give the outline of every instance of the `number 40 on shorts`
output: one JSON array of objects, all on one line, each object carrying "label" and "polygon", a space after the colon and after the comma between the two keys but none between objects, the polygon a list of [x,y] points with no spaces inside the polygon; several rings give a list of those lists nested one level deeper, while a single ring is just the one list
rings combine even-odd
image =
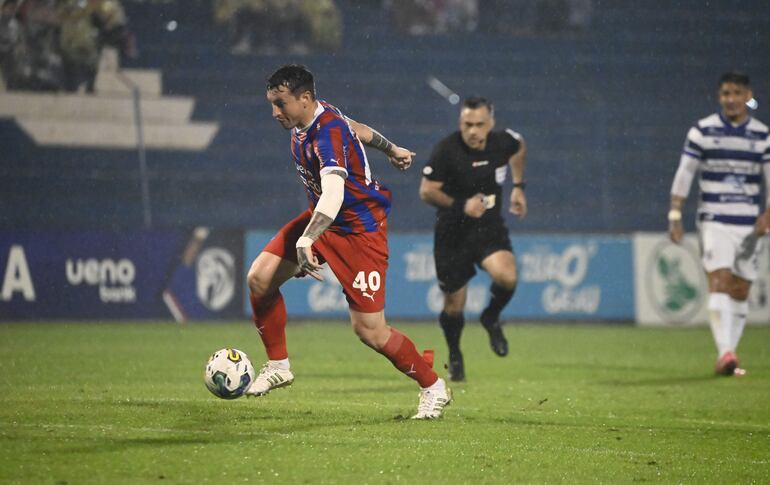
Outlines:
[{"label": "number 40 on shorts", "polygon": [[379,272],[375,271],[370,272],[367,277],[365,271],[359,271],[356,276],[352,285],[353,288],[358,289],[363,292],[370,290],[374,292],[379,290],[381,285],[381,277]]}]

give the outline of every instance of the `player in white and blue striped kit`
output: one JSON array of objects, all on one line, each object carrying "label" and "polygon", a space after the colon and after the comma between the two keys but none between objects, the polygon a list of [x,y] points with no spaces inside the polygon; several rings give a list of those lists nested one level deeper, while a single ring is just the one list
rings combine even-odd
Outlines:
[{"label": "player in white and blue striped kit", "polygon": [[[699,181],[700,195],[697,218],[703,265],[708,277],[709,293],[708,306],[710,324],[718,352],[716,372],[723,375],[742,375],[746,372],[739,367],[736,350],[742,334],[748,312],[748,296],[752,282],[757,276],[760,238],[770,231],[770,158],[770,138],[768,126],[750,116],[748,104],[753,98],[748,75],[736,72],[727,72],[720,78],[718,94],[721,111],[698,121],[689,131],[671,191],[671,204],[668,216],[670,237],[676,244],[681,241],[684,233],[681,218],[681,207],[689,192],[695,173],[700,172]],[[764,201],[761,194],[761,185],[763,178],[766,194]]]}]

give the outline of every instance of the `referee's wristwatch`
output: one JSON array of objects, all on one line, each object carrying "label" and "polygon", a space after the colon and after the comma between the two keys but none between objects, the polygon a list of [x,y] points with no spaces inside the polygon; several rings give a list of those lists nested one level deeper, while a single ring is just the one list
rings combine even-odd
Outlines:
[{"label": "referee's wristwatch", "polygon": [[513,188],[519,188],[523,190],[526,188],[526,182],[522,181],[523,182],[513,183]]}]

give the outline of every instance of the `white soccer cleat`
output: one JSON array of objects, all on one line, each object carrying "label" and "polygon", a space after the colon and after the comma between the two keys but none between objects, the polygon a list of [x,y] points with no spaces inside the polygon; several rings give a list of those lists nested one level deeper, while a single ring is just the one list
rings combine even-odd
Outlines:
[{"label": "white soccer cleat", "polygon": [[261,369],[251,386],[243,394],[250,397],[256,397],[265,395],[273,389],[289,386],[294,382],[294,376],[290,370],[281,368],[274,365],[268,361]]},{"label": "white soccer cleat", "polygon": [[452,400],[452,395],[451,391],[446,385],[443,379],[439,379],[442,385],[435,389],[422,389],[419,395],[419,401],[417,413],[410,419],[424,420],[437,419],[442,416],[444,408],[450,404]]}]

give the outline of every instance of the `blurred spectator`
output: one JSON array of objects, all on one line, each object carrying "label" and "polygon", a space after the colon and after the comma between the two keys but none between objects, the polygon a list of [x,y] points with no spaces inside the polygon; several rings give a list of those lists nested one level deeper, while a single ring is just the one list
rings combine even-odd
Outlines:
[{"label": "blurred spectator", "polygon": [[475,31],[478,25],[479,9],[478,0],[442,0],[440,8],[436,10],[436,33],[451,32],[471,32]]},{"label": "blurred spectator", "polygon": [[470,32],[475,31],[478,25],[479,7],[479,0],[385,0],[383,6],[389,14],[395,27],[398,32],[414,35],[421,35],[452,32]]},{"label": "blurred spectator", "polygon": [[18,51],[23,47],[21,26],[16,16],[16,10],[17,4],[16,0],[6,0],[2,5],[0,12],[0,92],[6,88],[13,89],[18,74],[16,70],[17,63],[16,58],[21,55]]},{"label": "blurred spectator", "polygon": [[63,88],[68,91],[79,91],[83,86],[86,92],[93,92],[99,57],[99,47],[97,41],[98,32],[93,24],[91,11],[87,3],[80,0],[64,0],[59,11],[61,24],[60,37],[60,47],[62,56],[64,76],[63,81]]},{"label": "blurred spectator", "polygon": [[262,54],[271,54],[278,53],[283,49],[287,49],[294,53],[300,53],[307,52],[308,47],[303,38],[307,28],[302,21],[302,15],[299,9],[301,0],[216,0],[215,5],[215,17],[221,23],[226,24],[230,33],[230,52],[236,55],[245,55],[254,52]]},{"label": "blurred spectator", "polygon": [[390,17],[394,27],[397,32],[413,35],[424,35],[432,32],[435,21],[434,13],[430,9],[429,3],[415,0],[385,0],[384,7]]},{"label": "blurred spectator", "polygon": [[60,89],[62,76],[62,63],[59,51],[59,23],[56,0],[27,0],[18,3],[17,14],[23,26],[23,55],[15,57],[15,70],[18,74],[19,88],[46,91],[54,91]]},{"label": "blurred spectator", "polygon": [[236,55],[246,55],[251,53],[272,54],[287,52],[294,54],[308,54],[313,47],[332,51],[341,44],[341,17],[335,2],[331,0],[214,0],[214,17],[217,24],[228,26],[231,52]]},{"label": "blurred spectator", "polygon": [[119,0],[5,0],[0,18],[0,69],[8,89],[56,91],[62,89],[69,91],[83,90],[93,93],[97,68],[101,50],[105,46],[113,46],[125,57],[136,57],[136,49],[133,35],[128,31],[126,14]]},{"label": "blurred spectator", "polygon": [[342,40],[342,16],[336,4],[333,0],[302,0],[301,5],[302,14],[310,28],[310,36],[311,46],[327,51],[335,51],[341,46]]},{"label": "blurred spectator", "polygon": [[592,0],[568,0],[569,10],[567,25],[571,30],[580,31],[584,30],[589,26],[593,9]]},{"label": "blurred spectator", "polygon": [[[136,44],[134,35],[128,30],[128,20],[123,7],[119,0],[88,0],[88,8],[90,11],[93,24],[98,32],[98,46],[100,50],[106,46],[115,47],[123,58],[137,58],[137,53]],[[80,0],[80,4],[84,1]]]},{"label": "blurred spectator", "polygon": [[485,0],[481,5],[481,23],[489,32],[519,36],[528,36],[540,34],[549,34],[585,30],[590,24],[593,5],[592,0]]}]

